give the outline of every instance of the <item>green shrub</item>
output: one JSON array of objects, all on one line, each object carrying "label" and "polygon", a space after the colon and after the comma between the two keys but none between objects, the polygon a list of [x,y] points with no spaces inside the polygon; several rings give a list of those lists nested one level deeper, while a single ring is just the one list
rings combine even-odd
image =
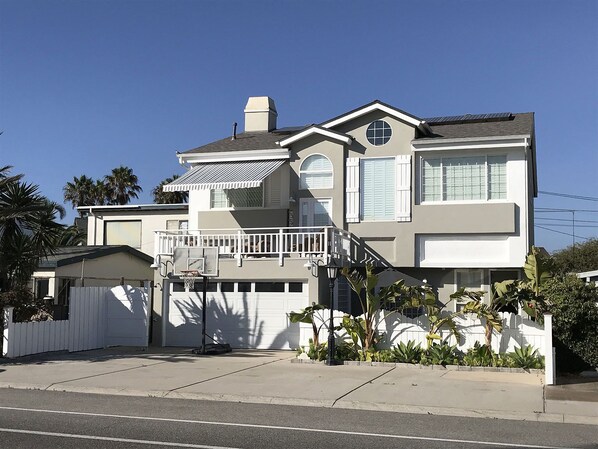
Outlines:
[{"label": "green shrub", "polygon": [[401,363],[405,363],[416,364],[420,362],[422,357],[423,351],[420,344],[416,344],[414,340],[409,340],[407,343],[401,342],[396,346],[392,350],[393,361]]},{"label": "green shrub", "polygon": [[375,351],[371,353],[371,361],[376,362],[393,362],[394,360],[393,352],[391,350],[387,349],[383,349],[381,350]]},{"label": "green shrub", "polygon": [[480,366],[484,367],[497,366],[498,358],[497,354],[488,346],[485,344],[481,345],[480,343],[476,341],[473,348],[469,348],[467,352],[463,358],[463,363],[468,366]]},{"label": "green shrub", "polygon": [[433,343],[423,354],[421,362],[424,364],[430,364],[446,366],[447,365],[460,365],[460,352],[457,348],[457,345],[451,345],[445,340],[440,343]]},{"label": "green shrub", "polygon": [[510,366],[515,368],[532,369],[542,369],[544,366],[544,357],[538,354],[538,349],[534,350],[531,345],[527,345],[520,348],[516,347],[514,352],[506,354],[510,360]]},{"label": "green shrub", "polygon": [[564,371],[574,371],[578,369],[583,369],[587,366],[598,367],[598,289],[595,285],[587,284],[575,276],[569,275],[554,278],[547,282],[542,291],[548,302],[548,312],[553,313],[553,335],[559,349],[559,342],[587,365],[574,366],[572,363],[568,366],[561,363],[566,359],[557,352],[557,369]]},{"label": "green shrub", "polygon": [[339,360],[356,361],[360,360],[360,353],[359,349],[356,345],[351,342],[344,341],[337,344],[335,348],[336,350],[336,358]]},{"label": "green shrub", "polygon": [[41,321],[52,320],[51,305],[47,300],[35,298],[30,289],[23,287],[16,287],[14,289],[0,293],[0,310],[6,307],[14,307],[14,322]]}]

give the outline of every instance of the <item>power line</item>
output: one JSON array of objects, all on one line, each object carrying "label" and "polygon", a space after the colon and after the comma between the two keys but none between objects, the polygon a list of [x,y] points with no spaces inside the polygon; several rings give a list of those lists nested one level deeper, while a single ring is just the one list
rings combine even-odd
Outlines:
[{"label": "power line", "polygon": [[[572,223],[574,219],[562,218],[542,217],[538,217],[539,220],[544,220],[561,221],[568,222]],[[598,223],[598,220],[575,220],[575,223]]]},{"label": "power line", "polygon": [[[537,223],[545,226],[558,227],[572,227],[572,224],[551,223],[545,223],[541,222],[543,223]],[[575,224],[575,228],[598,228],[598,225],[579,225]]]},{"label": "power line", "polygon": [[598,210],[588,209],[574,209],[552,208],[547,208],[539,207],[534,209],[534,212],[542,213],[551,212],[569,212],[567,213],[576,212],[598,213]]},{"label": "power line", "polygon": [[539,191],[538,193],[546,195],[575,199],[579,200],[592,201],[598,202],[598,197],[594,197],[575,195],[562,193],[543,191]]},{"label": "power line", "polygon": [[550,228],[546,228],[542,226],[536,224],[535,227],[548,231],[560,234],[566,235],[571,237],[580,238],[586,240],[592,240],[592,238],[585,237],[568,233],[551,229]]}]

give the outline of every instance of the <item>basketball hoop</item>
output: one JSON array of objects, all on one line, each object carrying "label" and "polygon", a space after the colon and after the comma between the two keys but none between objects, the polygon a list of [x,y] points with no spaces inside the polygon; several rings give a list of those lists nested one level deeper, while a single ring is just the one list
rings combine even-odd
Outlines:
[{"label": "basketball hoop", "polygon": [[195,282],[200,276],[200,274],[198,270],[181,270],[180,274],[180,278],[183,280],[185,289],[187,291],[191,290],[194,286]]}]

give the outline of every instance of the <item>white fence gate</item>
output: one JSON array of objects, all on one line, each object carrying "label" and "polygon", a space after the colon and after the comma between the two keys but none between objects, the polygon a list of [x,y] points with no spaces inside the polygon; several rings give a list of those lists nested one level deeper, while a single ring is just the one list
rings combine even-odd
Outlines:
[{"label": "white fence gate", "polygon": [[141,289],[128,286],[111,287],[82,287],[70,288],[69,320],[56,321],[13,323],[13,308],[5,308],[4,313],[3,356],[10,358],[39,353],[66,350],[73,352],[101,348],[109,346],[147,346],[149,325],[148,314],[148,287]]}]

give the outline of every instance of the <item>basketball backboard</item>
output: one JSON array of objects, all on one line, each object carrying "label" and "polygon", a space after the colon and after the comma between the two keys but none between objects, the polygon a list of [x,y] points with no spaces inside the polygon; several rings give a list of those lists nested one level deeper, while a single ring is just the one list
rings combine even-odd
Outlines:
[{"label": "basketball backboard", "polygon": [[174,262],[173,275],[180,276],[182,271],[197,270],[201,276],[212,277],[218,276],[218,247],[175,247],[173,261]]}]

